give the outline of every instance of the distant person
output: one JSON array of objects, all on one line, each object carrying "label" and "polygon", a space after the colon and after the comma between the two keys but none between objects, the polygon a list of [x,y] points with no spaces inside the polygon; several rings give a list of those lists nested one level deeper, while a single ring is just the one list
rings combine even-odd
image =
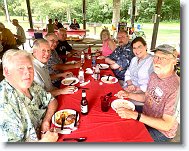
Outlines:
[{"label": "distant person", "polygon": [[74,18],[72,23],[70,25],[70,29],[76,29],[74,30],[80,29],[80,25],[78,24],[76,19]]},{"label": "distant person", "polygon": [[177,116],[176,111],[178,103],[178,96],[180,84],[180,79],[176,73],[174,68],[177,62],[177,52],[175,48],[166,44],[162,44],[164,45],[160,45],[152,51],[155,52],[153,60],[154,72],[150,76],[149,82],[148,84],[147,91],[142,93],[137,93],[129,92],[122,90],[116,94],[118,98],[129,98],[133,100],[136,100],[140,102],[144,102],[143,111],[141,113],[124,108],[124,107],[117,109],[116,113],[122,118],[127,119],[133,119],[141,122],[145,124],[148,131],[155,142],[168,142],[175,137],[178,126]]},{"label": "distant person", "polygon": [[70,72],[61,73],[54,75],[51,77],[48,70],[47,63],[50,58],[51,54],[51,51],[50,46],[47,40],[43,39],[37,39],[34,43],[33,48],[33,52],[34,60],[33,59],[34,66],[34,81],[42,86],[46,91],[50,92],[53,96],[57,96],[63,94],[73,94],[75,89],[75,87],[73,86],[68,86],[62,89],[57,89],[59,88],[54,87],[51,80],[53,80],[59,78],[65,78]]},{"label": "distant person", "polygon": [[15,40],[14,35],[9,29],[5,28],[4,24],[0,22],[0,29],[2,40],[3,52],[9,49],[18,49],[17,47],[16,38]]},{"label": "distant person", "polygon": [[58,19],[55,19],[54,25],[55,23],[55,29],[58,30],[60,28],[64,28],[62,24],[59,22],[58,23]]},{"label": "distant person", "polygon": [[[58,138],[58,134],[56,132],[52,132],[51,127],[51,119],[54,113],[56,112],[58,104],[56,99],[49,93],[44,90],[41,86],[33,82],[34,76],[34,69],[32,61],[32,57],[30,53],[29,53],[24,50],[18,50],[10,49],[4,53],[2,61],[3,67],[3,74],[5,79],[0,82],[0,115],[2,115],[0,121],[0,142],[56,142]],[[41,131],[47,132],[42,135]]]},{"label": "distant person", "polygon": [[60,28],[57,33],[58,38],[59,42],[58,40],[58,46],[57,44],[56,50],[58,54],[63,61],[64,64],[66,62],[66,58],[71,56],[75,54],[80,55],[80,54],[76,49],[75,51],[69,43],[68,43],[66,39],[67,39],[67,33],[65,29],[64,28]]},{"label": "distant person", "polygon": [[153,57],[152,55],[147,53],[147,44],[145,40],[141,37],[137,37],[131,42],[131,46],[135,55],[134,59],[133,57],[130,64],[125,74],[125,85],[123,86],[126,91],[131,92],[138,92],[143,91],[141,92],[146,92],[147,88],[147,83],[148,85],[150,75],[153,71]]},{"label": "distant person", "polygon": [[102,30],[100,34],[100,37],[102,41],[103,42],[101,52],[102,50],[102,55],[106,57],[107,56],[108,56],[115,50],[116,46],[116,44],[111,38],[109,30],[106,28]]},{"label": "distant person", "polygon": [[54,28],[55,26],[51,18],[50,20],[49,18],[48,22],[49,22],[46,27],[47,33],[54,33]]},{"label": "distant person", "polygon": [[131,44],[130,44],[128,35],[127,31],[120,31],[119,33],[118,31],[117,38],[119,46],[108,56],[106,57],[105,62],[109,64],[111,69],[112,69],[115,75],[118,79],[120,84],[123,86],[124,81],[125,77],[125,73],[129,66],[132,58],[135,56],[132,49]]},{"label": "distant person", "polygon": [[13,19],[12,22],[13,25],[16,26],[16,31],[17,29],[16,34],[17,35],[14,35],[16,39],[17,45],[18,46],[19,46],[25,43],[26,41],[26,37],[24,29],[20,26],[17,19]]}]

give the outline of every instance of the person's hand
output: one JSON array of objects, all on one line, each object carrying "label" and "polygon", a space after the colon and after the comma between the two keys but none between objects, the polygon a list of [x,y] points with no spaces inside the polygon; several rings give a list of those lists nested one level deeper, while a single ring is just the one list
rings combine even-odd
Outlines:
[{"label": "person's hand", "polygon": [[136,91],[136,86],[132,84],[130,85],[128,85],[124,90],[128,92],[131,92]]},{"label": "person's hand", "polygon": [[114,95],[117,97],[123,99],[124,98],[128,98],[129,96],[129,92],[122,90],[120,91],[116,94]]},{"label": "person's hand", "polygon": [[73,94],[76,88],[75,86],[68,86],[62,89],[61,90],[61,94]]},{"label": "person's hand", "polygon": [[44,133],[46,134],[42,134],[40,142],[56,142],[58,139],[58,133],[53,131],[48,131],[46,132]]},{"label": "person's hand", "polygon": [[127,109],[123,107],[119,108],[116,110],[116,114],[117,112],[118,114],[121,118],[128,119],[132,119],[136,120],[138,115],[138,113],[134,111]]},{"label": "person's hand", "polygon": [[68,77],[73,76],[73,73],[71,72],[66,72],[62,73],[62,75],[63,79],[64,78]]},{"label": "person's hand", "polygon": [[46,121],[43,121],[41,127],[41,131],[49,131],[50,129],[50,122]]}]

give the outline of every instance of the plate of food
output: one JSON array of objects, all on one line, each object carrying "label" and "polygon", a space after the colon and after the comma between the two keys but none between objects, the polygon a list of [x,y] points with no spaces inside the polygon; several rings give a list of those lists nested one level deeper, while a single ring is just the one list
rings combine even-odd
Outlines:
[{"label": "plate of food", "polygon": [[66,109],[58,111],[53,115],[52,119],[52,123],[57,127],[61,127],[62,123],[63,116],[65,118],[64,127],[74,127],[75,122],[76,122],[78,122],[79,118],[79,113],[77,116],[77,121],[76,120],[76,111],[71,109]]},{"label": "plate of food", "polygon": [[61,81],[62,84],[65,85],[71,85],[69,84],[73,85],[77,84],[79,81],[79,79],[75,77],[68,77],[70,78],[66,78]]},{"label": "plate of food", "polygon": [[111,105],[112,109],[116,111],[117,109],[122,107],[125,108],[129,109],[134,111],[135,109],[135,105],[131,102],[127,100],[123,99],[117,99],[115,100],[111,103]]},{"label": "plate of food", "polygon": [[102,69],[108,69],[109,67],[109,65],[107,64],[99,64],[99,68]]},{"label": "plate of food", "polygon": [[110,76],[103,76],[101,79],[102,82],[105,83],[109,84],[113,84],[118,82],[118,79],[116,77]]}]

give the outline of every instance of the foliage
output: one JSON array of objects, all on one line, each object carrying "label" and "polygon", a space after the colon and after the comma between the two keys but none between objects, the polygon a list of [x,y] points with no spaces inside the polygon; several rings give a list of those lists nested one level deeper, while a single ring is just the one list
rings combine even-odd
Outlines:
[{"label": "foliage", "polygon": [[[71,18],[77,18],[78,22],[82,22],[83,18],[82,9],[82,0],[47,0],[43,1],[35,0],[30,0],[32,15],[38,17],[38,19],[45,19],[47,15],[48,17],[53,19],[57,18],[62,21],[67,21],[67,15],[70,9]],[[92,22],[111,23],[112,17],[112,12],[113,0],[86,0],[86,8],[87,6],[86,15],[87,22]],[[135,21],[142,22],[151,22],[153,14],[155,14],[157,0],[136,0],[136,5],[139,15],[135,17]],[[165,21],[180,20],[180,0],[163,0],[163,3],[161,13],[161,21]],[[10,16],[18,16],[27,15],[26,0],[7,0],[8,8]],[[127,13],[132,4],[132,0],[121,0],[121,6],[120,17],[122,21],[129,21],[131,16]],[[0,15],[4,14],[5,16],[4,0],[0,0]]]}]

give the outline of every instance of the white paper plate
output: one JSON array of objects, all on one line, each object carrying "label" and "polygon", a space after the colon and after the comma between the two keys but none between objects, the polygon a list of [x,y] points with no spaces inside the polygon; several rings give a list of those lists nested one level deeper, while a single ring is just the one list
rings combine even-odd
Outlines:
[{"label": "white paper plate", "polygon": [[133,110],[134,112],[135,108],[135,105],[131,102],[127,100],[121,99],[118,99],[114,100],[111,104],[112,109],[116,111],[117,108],[118,110],[118,108],[122,107]]},{"label": "white paper plate", "polygon": [[[75,77],[69,77],[71,78],[66,78],[61,81],[62,84],[65,85],[70,85],[72,83],[72,85],[74,85],[78,83],[79,81],[79,79]],[[73,84],[72,82],[74,81],[75,79],[75,82]]]},{"label": "white paper plate", "polygon": [[[75,116],[76,112],[77,111],[70,109],[66,109],[58,111],[52,116],[52,123],[57,127],[61,127],[61,124],[57,123],[59,119],[60,120],[61,120],[60,117],[62,114],[71,115],[69,114],[74,114]],[[66,123],[68,122],[66,120],[65,123],[64,127],[70,127],[71,128],[72,127],[73,129],[75,121],[74,119],[73,122],[70,124]],[[79,113],[77,117],[77,123],[79,119]],[[65,118],[67,117],[66,115]],[[56,122],[54,121],[56,120]],[[55,118],[56,116],[56,119]]]},{"label": "white paper plate", "polygon": [[100,64],[99,67],[101,69],[108,69],[109,67],[109,65],[107,64]]},{"label": "white paper plate", "polygon": [[101,78],[101,81],[108,84],[113,84],[118,82],[118,79],[116,77],[110,76],[109,75],[109,79],[108,81],[108,76],[105,76]]}]

